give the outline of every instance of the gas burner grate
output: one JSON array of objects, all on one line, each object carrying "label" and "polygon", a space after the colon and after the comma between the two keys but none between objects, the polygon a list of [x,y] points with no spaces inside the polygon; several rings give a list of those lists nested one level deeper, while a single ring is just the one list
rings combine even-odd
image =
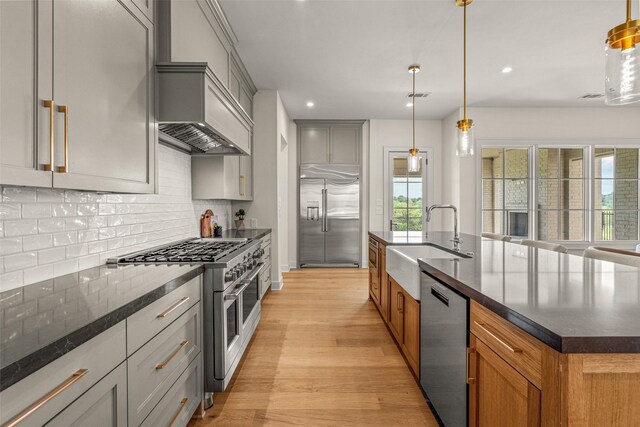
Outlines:
[{"label": "gas burner grate", "polygon": [[198,240],[194,240],[175,244],[151,250],[146,252],[123,257],[118,261],[121,263],[155,263],[192,262],[199,263],[216,262],[245,244],[245,242],[231,242],[227,241],[221,242],[205,242]]}]

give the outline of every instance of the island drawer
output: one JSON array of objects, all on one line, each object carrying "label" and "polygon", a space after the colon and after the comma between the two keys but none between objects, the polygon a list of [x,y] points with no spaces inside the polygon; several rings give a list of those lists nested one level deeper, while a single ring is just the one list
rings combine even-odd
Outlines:
[{"label": "island drawer", "polygon": [[202,322],[200,310],[200,304],[196,304],[159,334],[128,358],[128,392],[129,398],[128,413],[129,425],[138,426],[148,415],[162,397],[171,387],[189,364],[197,357],[201,350],[201,335],[200,326]]},{"label": "island drawer", "polygon": [[177,319],[186,311],[200,300],[202,279],[202,275],[200,275],[181,286],[127,318],[127,355],[130,356],[152,338]]},{"label": "island drawer", "polygon": [[0,412],[0,425],[6,423],[14,417],[21,417],[20,427],[44,425],[122,362],[126,359],[126,348],[125,324],[120,322],[13,385],[0,393],[2,408]]},{"label": "island drawer", "polygon": [[197,407],[201,402],[202,380],[204,376],[202,369],[202,357],[198,356],[181,375],[175,383],[140,426],[143,427],[178,427],[187,425]]},{"label": "island drawer", "polygon": [[518,371],[537,387],[541,389],[542,365],[542,354],[543,344],[520,329],[474,301],[471,301],[470,316],[470,332],[483,342],[503,359]]}]

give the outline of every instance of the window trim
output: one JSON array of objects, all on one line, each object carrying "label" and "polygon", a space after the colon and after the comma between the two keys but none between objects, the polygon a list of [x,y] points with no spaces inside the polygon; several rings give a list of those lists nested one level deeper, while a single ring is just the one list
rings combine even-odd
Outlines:
[{"label": "window trim", "polygon": [[[529,148],[529,238],[536,237],[538,231],[536,225],[538,216],[536,183],[537,177],[537,149],[542,148],[580,148],[584,150],[584,208],[584,240],[553,240],[568,246],[584,247],[590,245],[604,244],[623,247],[640,240],[595,240],[595,229],[594,225],[595,209],[595,148],[635,148],[640,150],[640,139],[636,138],[630,139],[613,138],[609,139],[598,138],[576,139],[477,139],[478,153],[475,160],[476,166],[476,229],[479,235],[482,231],[482,196],[482,148]],[[640,176],[638,182],[639,192],[638,225],[640,231]],[[640,154],[639,156],[639,172],[640,170]]]}]

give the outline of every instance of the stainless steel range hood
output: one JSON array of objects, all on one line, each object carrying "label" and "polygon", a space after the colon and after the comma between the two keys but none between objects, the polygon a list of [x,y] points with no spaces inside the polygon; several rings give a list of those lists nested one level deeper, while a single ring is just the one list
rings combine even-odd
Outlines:
[{"label": "stainless steel range hood", "polygon": [[159,138],[162,142],[170,144],[195,154],[229,155],[250,155],[253,122],[228,90],[216,77],[205,63],[160,63],[156,65],[158,73],[158,96],[159,100],[158,119]]}]

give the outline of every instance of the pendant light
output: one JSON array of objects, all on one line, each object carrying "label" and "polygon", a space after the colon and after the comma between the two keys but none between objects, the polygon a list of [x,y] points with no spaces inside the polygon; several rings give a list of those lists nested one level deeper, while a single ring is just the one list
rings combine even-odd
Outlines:
[{"label": "pendant light", "polygon": [[457,122],[457,138],[456,155],[462,157],[473,156],[474,152],[475,139],[474,132],[474,125],[473,120],[467,118],[466,114],[467,84],[466,78],[467,62],[466,48],[467,46],[467,24],[467,5],[472,3],[472,0],[456,0],[456,5],[463,7],[464,12],[463,55],[464,59],[463,61],[464,75],[463,80],[464,84],[463,109],[463,119]]},{"label": "pendant light", "polygon": [[640,20],[631,20],[631,0],[627,0],[627,11],[626,22],[611,29],[608,33],[606,44],[606,70],[605,85],[606,105],[622,105],[640,102]]},{"label": "pendant light", "polygon": [[420,168],[420,164],[419,151],[416,147],[416,117],[415,113],[416,109],[416,85],[415,83],[416,75],[420,70],[420,65],[414,64],[409,67],[408,70],[412,75],[413,82],[412,97],[412,116],[413,136],[413,140],[412,149],[409,150],[408,162],[407,165],[409,173],[414,173],[419,172]]}]

